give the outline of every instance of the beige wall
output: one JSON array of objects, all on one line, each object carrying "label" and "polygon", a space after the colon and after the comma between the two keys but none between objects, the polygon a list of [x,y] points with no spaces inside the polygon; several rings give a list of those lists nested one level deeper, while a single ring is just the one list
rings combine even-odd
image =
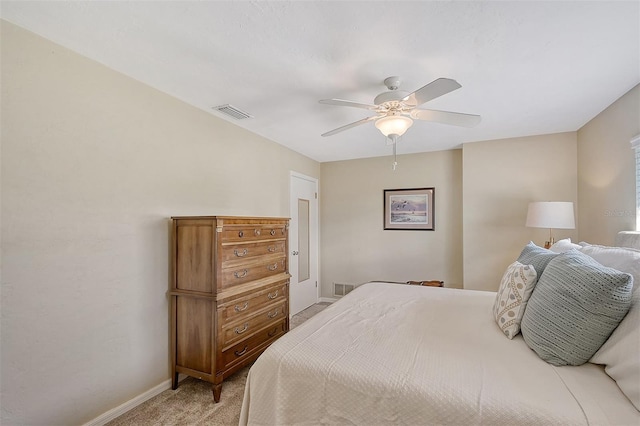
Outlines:
[{"label": "beige wall", "polygon": [[607,245],[613,244],[616,233],[625,230],[635,230],[636,223],[635,192],[635,161],[634,152],[631,148],[630,140],[640,133],[640,84],[627,93],[590,121],[578,131],[578,197],[580,205],[578,216],[580,224],[579,234],[580,239],[591,243]]},{"label": "beige wall", "polygon": [[[333,282],[358,284],[371,280],[405,281],[410,280],[437,279],[445,281],[445,285],[451,287],[462,287],[462,257],[461,150],[398,156],[399,167],[395,172],[391,170],[392,156],[385,157],[325,163],[321,164],[322,177],[321,200],[321,295],[331,298]],[[403,231],[383,230],[383,189],[414,188],[435,186],[435,231]]]},{"label": "beige wall", "polygon": [[2,25],[1,92],[2,289],[1,360],[2,424],[82,424],[169,379],[168,330],[168,217],[172,215],[213,214],[289,216],[289,170],[319,178],[320,164],[177,100],[3,21]]},{"label": "beige wall", "polygon": [[[525,227],[528,203],[534,201],[577,201],[576,162],[577,141],[575,132],[563,133],[465,144],[463,148],[463,206],[464,288],[496,291],[507,266],[515,260],[526,243],[531,240],[542,246],[548,238],[548,230]],[[554,230],[555,239],[565,237],[577,238],[576,230]]]}]

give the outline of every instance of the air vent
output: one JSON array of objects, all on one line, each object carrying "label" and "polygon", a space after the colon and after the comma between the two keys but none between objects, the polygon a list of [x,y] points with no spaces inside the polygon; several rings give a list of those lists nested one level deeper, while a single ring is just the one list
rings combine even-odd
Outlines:
[{"label": "air vent", "polygon": [[337,297],[341,297],[344,296],[350,292],[355,288],[355,284],[339,283],[335,283],[334,281],[334,291],[333,295]]},{"label": "air vent", "polygon": [[229,104],[226,104],[218,106],[212,108],[218,111],[231,117],[238,120],[250,118],[253,118],[253,116]]}]

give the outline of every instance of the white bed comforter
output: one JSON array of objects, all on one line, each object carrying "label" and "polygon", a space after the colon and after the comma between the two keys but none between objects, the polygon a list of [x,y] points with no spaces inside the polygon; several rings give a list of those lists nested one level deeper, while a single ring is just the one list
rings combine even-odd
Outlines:
[{"label": "white bed comforter", "polygon": [[524,342],[520,336],[508,341],[494,322],[491,311],[496,293],[380,283],[369,283],[358,288],[277,341],[263,353],[250,370],[246,385],[240,425],[355,424],[360,425],[497,424],[640,424],[640,414],[599,366],[588,364],[578,367],[555,367],[541,360]]}]

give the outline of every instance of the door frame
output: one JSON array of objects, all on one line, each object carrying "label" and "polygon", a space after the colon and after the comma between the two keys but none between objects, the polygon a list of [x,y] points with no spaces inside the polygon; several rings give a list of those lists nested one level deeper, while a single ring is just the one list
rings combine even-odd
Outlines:
[{"label": "door frame", "polygon": [[[289,213],[291,216],[292,208],[293,179],[296,178],[308,181],[314,184],[317,203],[315,203],[315,222],[309,225],[314,225],[317,232],[315,258],[315,262],[317,266],[317,278],[318,284],[316,287],[316,303],[320,301],[321,288],[320,267],[320,229],[319,206],[320,197],[318,189],[319,179],[291,170],[290,172],[289,185]],[[290,248],[287,254],[289,265],[292,261],[292,255]],[[289,316],[291,317],[291,311],[289,308]],[[289,243],[287,247],[291,247]]]}]

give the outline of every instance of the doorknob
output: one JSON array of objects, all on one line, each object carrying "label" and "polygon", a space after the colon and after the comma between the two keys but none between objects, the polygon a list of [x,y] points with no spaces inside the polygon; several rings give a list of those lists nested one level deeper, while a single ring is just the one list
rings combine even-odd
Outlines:
[{"label": "doorknob", "polygon": [[299,252],[298,251],[294,251],[293,250],[292,255],[294,255],[294,256],[299,254]]}]

